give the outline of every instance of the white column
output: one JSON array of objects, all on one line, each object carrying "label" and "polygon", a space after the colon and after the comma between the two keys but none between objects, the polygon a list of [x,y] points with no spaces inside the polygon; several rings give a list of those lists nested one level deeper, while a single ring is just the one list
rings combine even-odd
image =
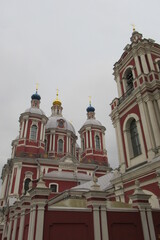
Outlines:
[{"label": "white column", "polygon": [[138,58],[138,56],[135,56],[134,58],[137,72],[138,76],[141,74],[141,70]]},{"label": "white column", "polygon": [[147,221],[146,216],[145,210],[140,210],[140,214],[141,218],[142,228],[143,232],[144,240],[150,240],[150,238],[149,234]]},{"label": "white column", "polygon": [[107,217],[106,207],[105,206],[101,206],[101,220],[102,234],[102,240],[109,240],[108,228]]},{"label": "white column", "polygon": [[148,127],[146,119],[147,119],[147,117],[145,113],[144,106],[143,107],[144,103],[141,101],[139,102],[138,103],[139,107],[141,116],[141,120],[143,127],[145,138],[147,146],[147,148],[149,151],[152,147],[150,139],[149,131],[149,127]]},{"label": "white column", "polygon": [[150,236],[152,237],[152,240],[156,240],[155,232],[154,227],[153,220],[152,216],[151,209],[147,209],[147,212],[148,224],[150,232]]},{"label": "white column", "polygon": [[149,53],[147,53],[148,59],[150,66],[151,70],[155,70],[155,69],[152,58],[151,59],[151,54]]},{"label": "white column", "polygon": [[6,175],[3,182],[1,187],[1,191],[0,198],[4,198],[5,197],[6,183],[7,185],[8,174],[6,174]]},{"label": "white column", "polygon": [[41,142],[42,140],[43,128],[43,123],[41,123],[40,138]]},{"label": "white column", "polygon": [[68,135],[66,138],[66,151],[68,154]]},{"label": "white column", "polygon": [[21,128],[20,137],[21,139],[23,135],[24,125],[24,120],[23,120]]},{"label": "white column", "polygon": [[55,151],[55,132],[53,135],[53,151]]},{"label": "white column", "polygon": [[34,205],[36,204],[32,205],[32,208],[30,212],[30,216],[29,227],[28,236],[28,240],[33,240],[35,228],[35,224],[36,212],[36,205]]},{"label": "white column", "polygon": [[36,236],[35,240],[43,240],[43,236],[44,220],[44,205],[46,204],[39,204],[38,206],[37,221],[36,232]]},{"label": "white column", "polygon": [[68,152],[71,153],[71,140],[69,136],[68,141]]},{"label": "white column", "polygon": [[19,216],[15,215],[14,218],[14,222],[12,236],[12,240],[15,240],[16,235],[17,223],[17,217]]},{"label": "white column", "polygon": [[52,144],[51,146],[52,142],[52,134],[50,132],[50,140],[49,151],[51,151],[51,148]]},{"label": "white column", "polygon": [[105,133],[102,133],[103,146],[103,150],[106,150],[105,137]]},{"label": "white column", "polygon": [[42,141],[44,141],[45,137],[45,125],[43,128],[43,136]]},{"label": "white column", "polygon": [[157,121],[155,113],[154,108],[153,102],[150,100],[146,102],[148,103],[147,104],[148,108],[151,121],[153,131],[156,145],[157,147],[160,146],[160,132]]},{"label": "white column", "polygon": [[[93,209],[93,216],[94,230],[94,240],[101,240],[100,226],[99,211],[99,207],[98,206],[94,206]],[[36,240],[38,240],[37,238]]]},{"label": "white column", "polygon": [[17,166],[16,180],[15,182],[14,193],[18,195],[19,193],[18,194],[19,190],[20,177],[21,173],[21,164],[20,163],[14,166]]},{"label": "white column", "polygon": [[160,97],[157,101],[158,102],[159,112],[160,110]]},{"label": "white column", "polygon": [[13,219],[14,218],[10,217],[9,228],[8,229],[7,240],[10,240],[11,235],[12,223]]},{"label": "white column", "polygon": [[25,214],[25,209],[23,209],[21,213],[20,225],[19,229],[18,240],[23,240],[24,228]]},{"label": "white column", "polygon": [[2,240],[4,240],[5,237],[6,239],[8,232],[9,229],[7,229],[7,217],[8,216],[4,215],[4,223],[3,227]]},{"label": "white column", "polygon": [[121,82],[119,75],[116,79],[118,92],[118,97],[121,97],[122,95]]},{"label": "white column", "polygon": [[26,138],[28,125],[28,118],[26,121],[25,127],[24,138]]},{"label": "white column", "polygon": [[160,113],[157,100],[154,100],[154,103],[153,101],[156,115],[159,128],[160,130]]},{"label": "white column", "polygon": [[120,122],[121,121],[117,120],[114,126],[115,126],[116,136],[117,143],[118,149],[119,163],[121,164],[125,162],[124,154],[122,138],[121,129]]},{"label": "white column", "polygon": [[148,68],[145,57],[146,56],[142,55],[140,56],[143,70],[145,74],[148,74],[149,73]]},{"label": "white column", "polygon": [[90,129],[90,148],[92,148],[92,131]]},{"label": "white column", "polygon": [[86,129],[86,148],[88,148],[88,131]]}]

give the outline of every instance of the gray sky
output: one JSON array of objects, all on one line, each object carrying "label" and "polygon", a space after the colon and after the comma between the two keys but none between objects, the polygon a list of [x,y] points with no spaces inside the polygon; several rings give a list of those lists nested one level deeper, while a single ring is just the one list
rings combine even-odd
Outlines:
[{"label": "gray sky", "polygon": [[63,105],[63,116],[72,121],[78,136],[78,131],[86,119],[86,108],[88,105],[88,96],[92,95],[92,104],[96,110],[96,117],[106,128],[106,143],[109,161],[112,167],[116,167],[118,162],[115,132],[109,116],[110,112],[110,103],[117,94],[116,84],[112,74],[113,65],[120,57],[123,52],[124,47],[129,43],[132,32],[131,24],[134,23],[138,31],[142,33],[144,37],[153,39],[160,43],[160,37],[159,33],[160,19],[159,15],[160,7],[160,0],[147,0],[135,1],[123,0],[119,1],[107,0],[0,0],[0,7],[0,101],[1,105],[0,130],[0,169],[10,156],[11,150],[11,141],[18,135],[19,127],[18,119],[21,113],[30,106],[30,97],[35,91],[36,83],[39,82],[39,93],[41,96],[41,109],[50,117],[50,109],[53,101],[56,95],[56,89],[59,88],[59,96]]}]

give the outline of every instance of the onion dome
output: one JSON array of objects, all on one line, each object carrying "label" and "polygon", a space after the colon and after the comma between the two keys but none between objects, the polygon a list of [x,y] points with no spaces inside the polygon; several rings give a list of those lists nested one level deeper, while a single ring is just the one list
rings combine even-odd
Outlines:
[{"label": "onion dome", "polygon": [[36,94],[35,92],[31,97],[32,100],[41,100],[41,97],[40,96],[37,92],[37,91],[36,89]]},{"label": "onion dome", "polygon": [[90,107],[87,107],[86,111],[89,112],[94,112],[95,110],[95,109],[92,105],[91,107],[91,102],[89,106]]},{"label": "onion dome", "polygon": [[38,88],[36,88],[36,92],[31,96],[31,107],[25,110],[25,113],[28,113],[41,115],[45,115],[45,114],[40,108],[40,101],[41,97],[38,93]]},{"label": "onion dome", "polygon": [[53,102],[53,106],[54,105],[62,106],[60,105],[62,104],[58,97],[58,90],[57,88],[56,98]]}]

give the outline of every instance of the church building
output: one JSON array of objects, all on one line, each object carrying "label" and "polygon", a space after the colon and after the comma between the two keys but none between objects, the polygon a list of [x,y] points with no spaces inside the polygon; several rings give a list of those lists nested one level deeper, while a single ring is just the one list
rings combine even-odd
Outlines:
[{"label": "church building", "polygon": [[72,123],[63,117],[63,108],[57,92],[56,98],[51,107],[51,116],[47,117],[40,107],[41,97],[37,90],[31,97],[31,106],[21,114],[19,119],[20,127],[18,136],[12,143],[12,156],[5,164],[2,171],[2,185],[0,199],[0,240],[98,240],[160,240],[160,116],[160,45],[153,40],[143,38],[142,34],[133,29],[131,43],[127,44],[120,58],[114,65],[113,71],[119,95],[111,102],[111,118],[116,135],[119,160],[119,167],[113,170],[110,168],[105,141],[105,128],[95,116],[95,109],[90,102],[86,110],[87,118],[78,132],[80,136],[80,147],[77,143],[76,132]]}]

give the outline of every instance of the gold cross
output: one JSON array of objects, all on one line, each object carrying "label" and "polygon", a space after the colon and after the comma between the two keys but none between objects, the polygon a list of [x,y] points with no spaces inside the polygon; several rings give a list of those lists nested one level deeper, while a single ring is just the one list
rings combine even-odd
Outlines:
[{"label": "gold cross", "polygon": [[91,106],[91,96],[89,96],[89,103]]},{"label": "gold cross", "polygon": [[40,84],[36,83],[36,91],[38,91],[38,85]]},{"label": "gold cross", "polygon": [[133,31],[135,31],[135,24],[131,24],[132,28],[133,26]]},{"label": "gold cross", "polygon": [[58,101],[58,95],[59,91],[60,90],[56,89],[56,98]]}]

